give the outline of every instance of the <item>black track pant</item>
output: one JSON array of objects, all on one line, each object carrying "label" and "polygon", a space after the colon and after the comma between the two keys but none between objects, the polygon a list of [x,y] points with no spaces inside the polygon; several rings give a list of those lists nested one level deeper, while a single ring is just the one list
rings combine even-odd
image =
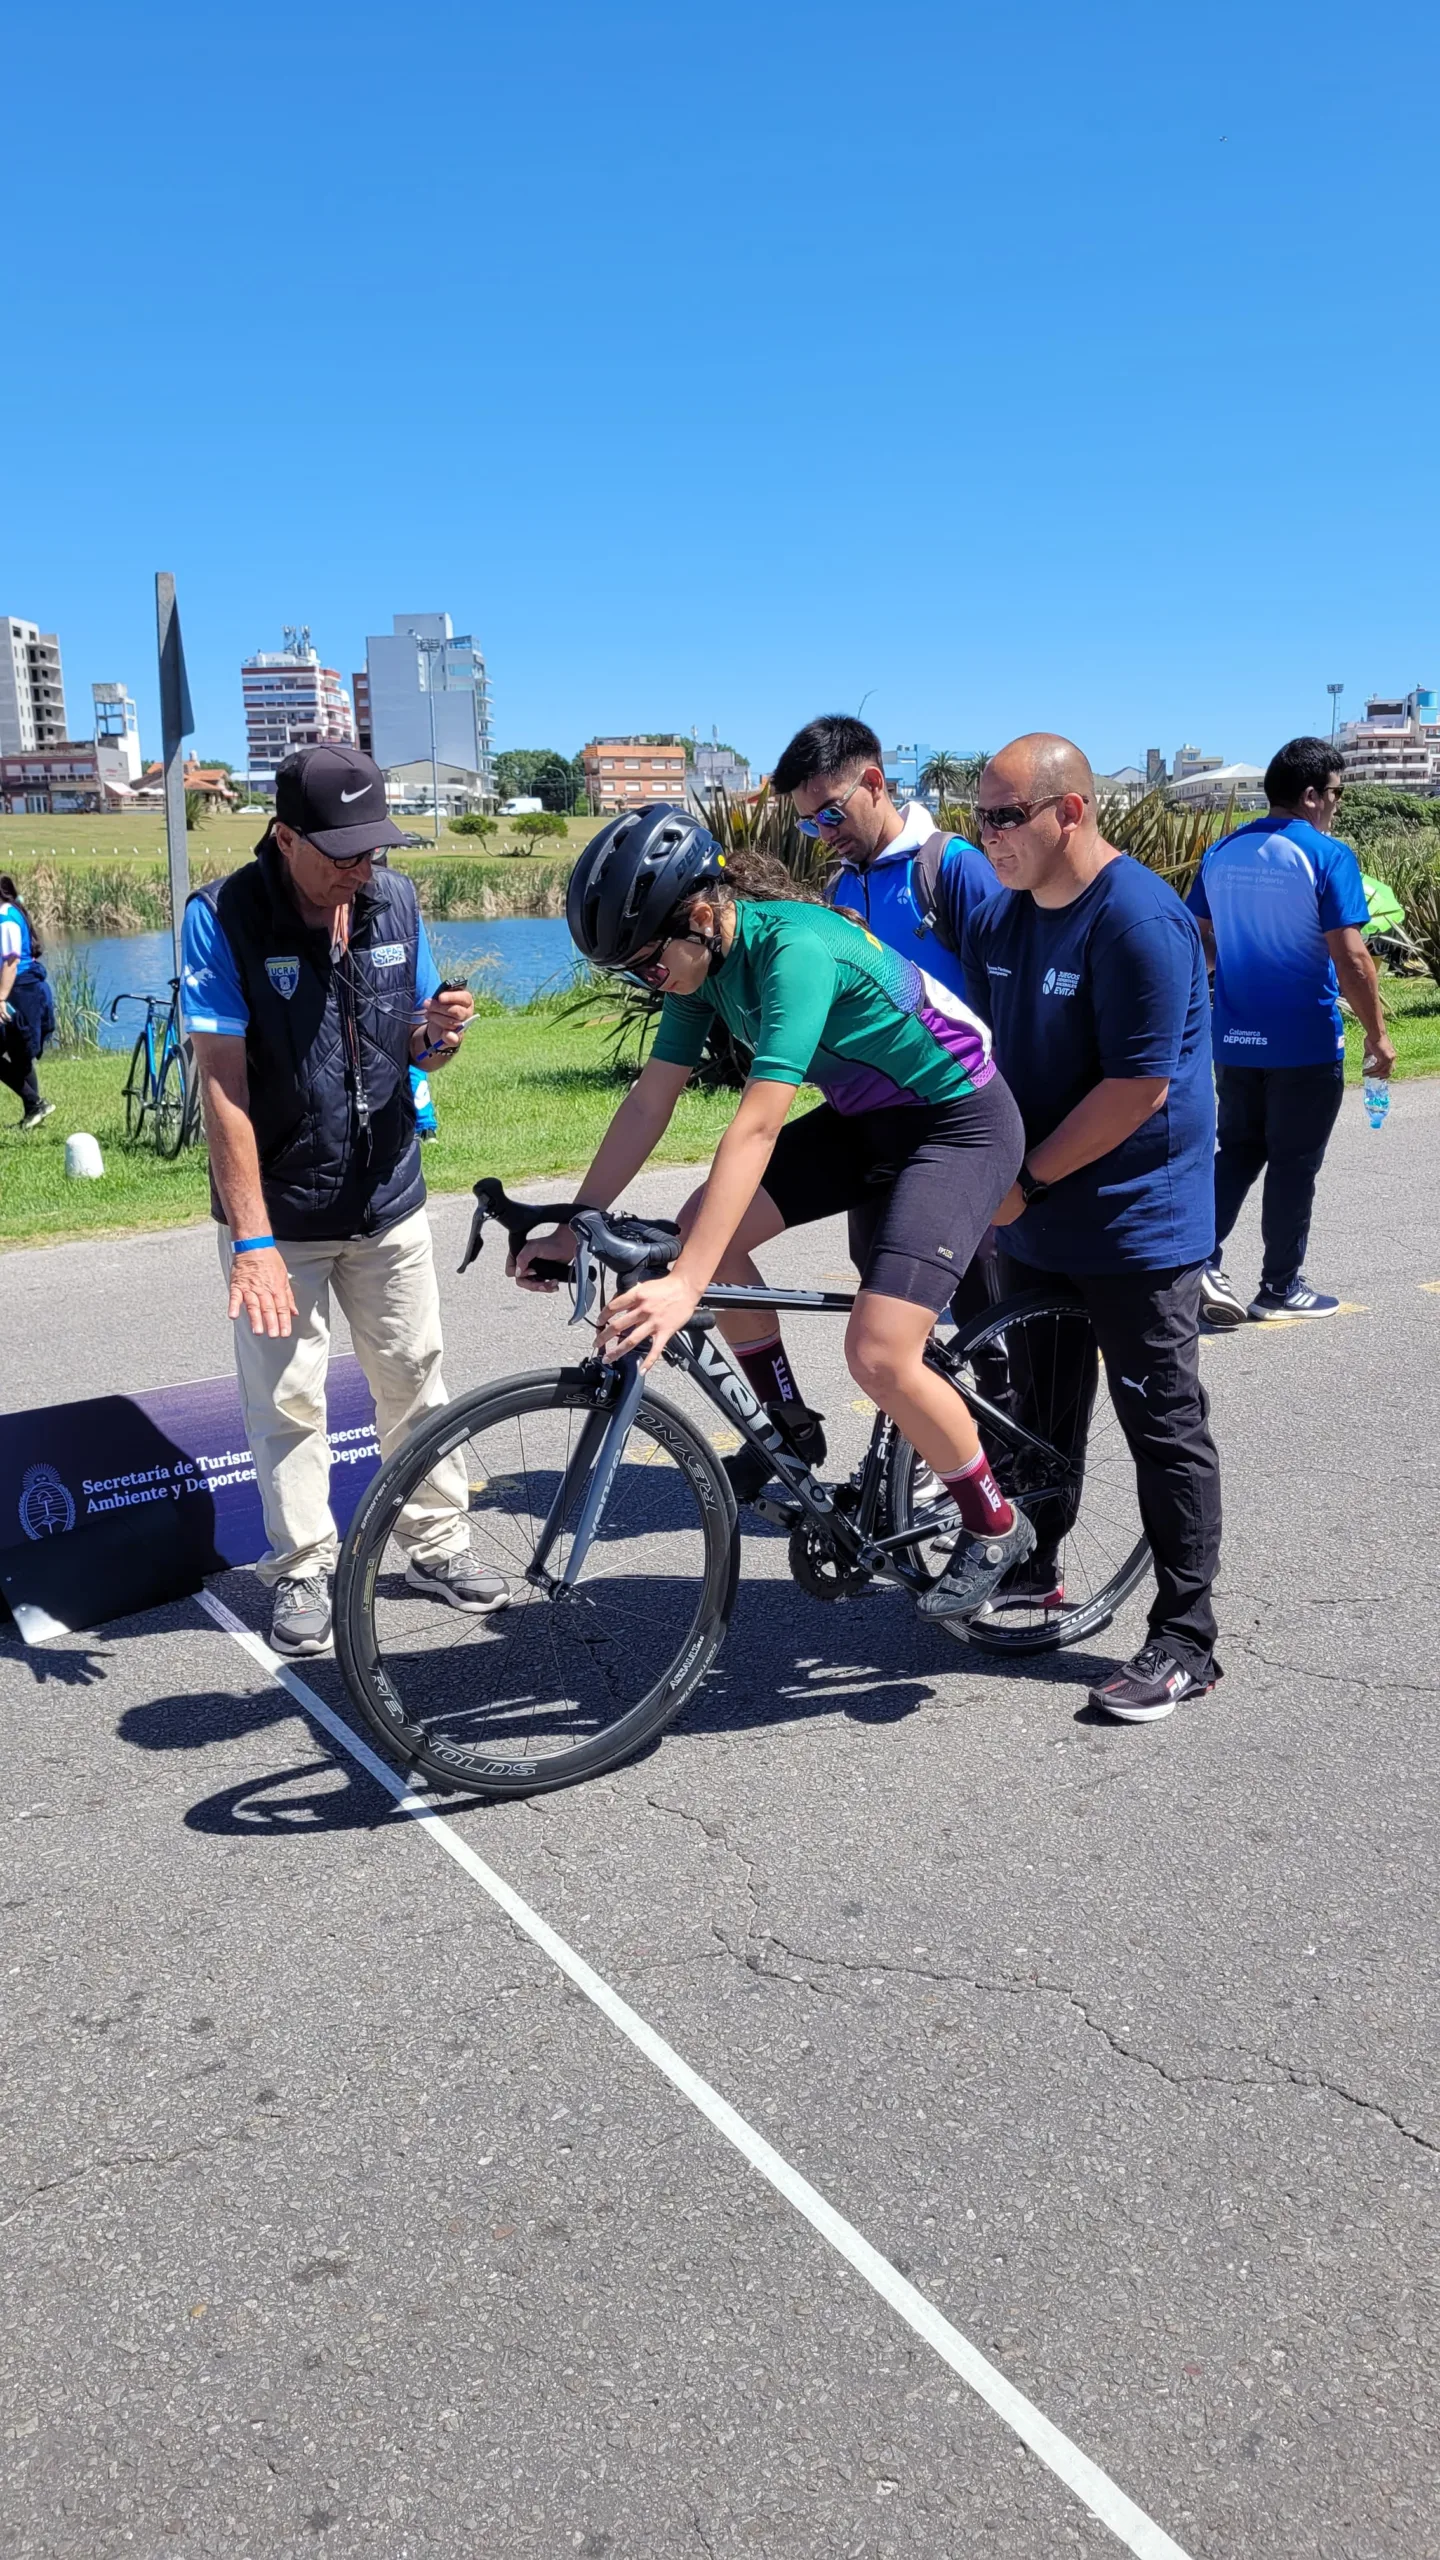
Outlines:
[{"label": "black track pant", "polygon": [[0,1029],[0,1082],[18,1095],[27,1112],[35,1108],[40,1100],[34,1055],[25,1023],[14,1011]]},{"label": "black track pant", "polygon": [[[1154,1555],[1157,1585],[1148,1631],[1182,1667],[1200,1679],[1211,1677],[1216,1630],[1211,1594],[1220,1554],[1221,1512],[1219,1460],[1208,1426],[1209,1403],[1198,1372],[1198,1313],[1202,1266],[1061,1276],[1024,1262],[1001,1249],[1000,1276],[1004,1296],[1056,1285],[1080,1300],[1088,1310],[1116,1413],[1134,1459],[1141,1518]],[[1094,1349],[1078,1358],[1071,1397],[1050,1380],[1047,1428],[1056,1438],[1055,1412],[1068,1410],[1076,1442],[1087,1431],[1097,1382]],[[1041,1521],[1037,1507],[1036,1531],[1057,1541],[1066,1523]]]},{"label": "black track pant", "polygon": [[1299,1274],[1304,1260],[1319,1170],[1340,1109],[1343,1092],[1343,1066],[1338,1063],[1272,1069],[1223,1066],[1217,1070],[1216,1250],[1232,1231],[1245,1196],[1263,1170],[1264,1176],[1261,1217],[1263,1246],[1262,1283],[1282,1293]]}]

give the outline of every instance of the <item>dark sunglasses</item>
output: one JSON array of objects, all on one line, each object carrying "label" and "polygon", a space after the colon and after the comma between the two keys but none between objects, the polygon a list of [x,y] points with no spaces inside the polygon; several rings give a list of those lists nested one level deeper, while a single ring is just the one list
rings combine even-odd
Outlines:
[{"label": "dark sunglasses", "polygon": [[1084,795],[1061,793],[1031,802],[1018,802],[988,807],[975,806],[974,815],[977,832],[1009,832],[1029,823],[1035,814],[1048,807],[1057,805],[1067,797]]},{"label": "dark sunglasses", "polygon": [[810,816],[797,818],[798,831],[812,839],[835,832],[843,822],[845,806],[864,780],[863,774],[845,790]]}]

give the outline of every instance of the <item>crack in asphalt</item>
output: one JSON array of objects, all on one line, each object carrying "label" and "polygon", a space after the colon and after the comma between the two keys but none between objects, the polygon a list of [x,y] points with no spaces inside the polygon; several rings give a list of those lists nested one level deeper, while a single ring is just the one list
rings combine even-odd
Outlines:
[{"label": "crack in asphalt", "polygon": [[1440,1683],[1400,1680],[1375,1679],[1357,1671],[1328,1671],[1312,1664],[1295,1662],[1267,1653],[1243,1635],[1227,1631],[1224,1641],[1227,1652],[1239,1652],[1270,1667],[1280,1669],[1297,1677],[1350,1686],[1363,1692],[1372,1690],[1383,1693],[1412,1692],[1418,1695],[1440,1695]]},{"label": "crack in asphalt", "polygon": [[[976,1974],[876,1957],[863,1958],[825,1957],[792,1947],[772,1931],[763,1932],[763,1943],[811,1972],[792,1973],[764,1962],[751,1943],[748,1951],[733,1944],[719,1923],[711,1922],[712,1932],[733,1960],[752,1972],[832,1998],[838,1995],[814,1974],[834,1971],[861,1976],[894,1975],[951,1987],[962,1987],[982,1995],[1024,1999],[1042,1996],[1063,2000],[1114,2054],[1180,2090],[1209,2086],[1243,2089],[1271,2085],[1255,2072],[1180,2071],[1119,2036],[1070,1986],[1034,1975],[1020,1979]],[[1264,2049],[1239,2046],[1233,2050],[1260,2063],[1283,2083],[1324,2093],[1385,2122],[1406,2141],[1431,2154],[1440,2154],[1440,2142],[1420,2131],[1379,2100],[1366,2097],[1320,2072],[1307,2072]]]},{"label": "crack in asphalt", "polygon": [[208,2155],[228,2143],[244,2143],[254,2140],[254,2124],[271,2120],[262,2115],[236,2127],[222,2128],[210,2137],[199,2137],[167,2153],[136,2151],[124,2151],[98,2156],[37,2185],[0,2220],[0,2229],[7,2228],[30,2208],[49,2195],[82,2182],[96,2175],[133,2167],[165,2169],[197,2154]]}]

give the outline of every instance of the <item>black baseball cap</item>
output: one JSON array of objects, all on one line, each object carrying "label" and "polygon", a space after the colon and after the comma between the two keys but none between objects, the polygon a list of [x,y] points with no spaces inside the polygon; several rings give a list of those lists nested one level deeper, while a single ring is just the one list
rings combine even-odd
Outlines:
[{"label": "black baseball cap", "polygon": [[337,744],[308,747],[286,757],[276,771],[275,820],[299,832],[324,853],[350,856],[416,841],[397,827],[388,815],[384,775],[374,760],[357,747]]}]

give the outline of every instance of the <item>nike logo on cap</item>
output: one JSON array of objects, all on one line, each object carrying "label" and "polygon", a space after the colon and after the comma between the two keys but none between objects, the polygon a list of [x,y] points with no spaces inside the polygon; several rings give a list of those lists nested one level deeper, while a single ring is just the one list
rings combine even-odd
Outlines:
[{"label": "nike logo on cap", "polygon": [[339,796],[342,805],[347,805],[364,795],[374,787],[373,782],[362,786],[356,791],[347,793],[342,790]]}]

